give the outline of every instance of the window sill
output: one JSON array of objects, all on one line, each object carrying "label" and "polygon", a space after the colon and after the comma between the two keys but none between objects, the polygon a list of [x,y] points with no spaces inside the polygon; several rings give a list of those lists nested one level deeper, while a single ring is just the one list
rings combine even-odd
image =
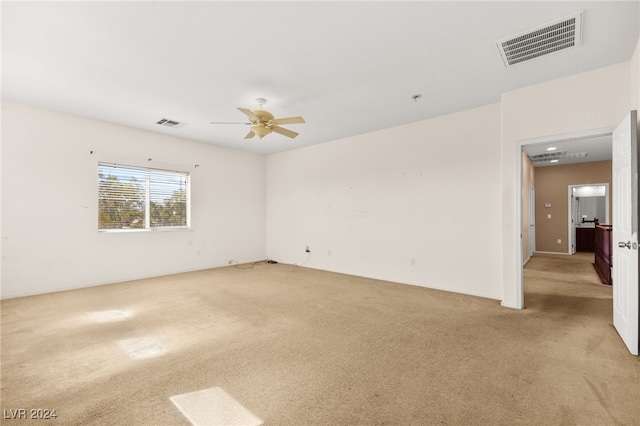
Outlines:
[{"label": "window sill", "polygon": [[129,233],[137,233],[160,232],[167,232],[188,231],[192,230],[188,227],[166,227],[164,228],[148,228],[142,229],[138,228],[132,229],[99,229],[98,233],[112,234]]}]

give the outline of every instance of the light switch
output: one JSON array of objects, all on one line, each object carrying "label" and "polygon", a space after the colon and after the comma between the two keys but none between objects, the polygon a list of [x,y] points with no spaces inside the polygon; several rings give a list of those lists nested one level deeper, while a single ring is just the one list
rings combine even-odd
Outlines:
[{"label": "light switch", "polygon": [[547,219],[551,219],[551,214],[547,214]]}]

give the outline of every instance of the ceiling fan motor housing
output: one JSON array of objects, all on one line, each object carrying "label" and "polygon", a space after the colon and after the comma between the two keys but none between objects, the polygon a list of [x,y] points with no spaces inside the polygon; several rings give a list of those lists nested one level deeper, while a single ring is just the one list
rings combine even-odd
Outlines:
[{"label": "ceiling fan motor housing", "polygon": [[250,139],[257,135],[258,135],[260,139],[269,134],[275,132],[290,138],[295,138],[299,134],[286,128],[280,127],[280,124],[290,124],[305,123],[305,120],[301,117],[289,117],[276,119],[271,113],[262,109],[262,105],[267,101],[263,99],[258,99],[260,107],[261,108],[255,111],[240,107],[236,108],[249,118],[250,122],[245,124],[252,124],[251,130],[245,137],[244,139]]},{"label": "ceiling fan motor housing", "polygon": [[268,111],[262,110],[257,110],[252,112],[257,117],[259,121],[257,122],[267,124],[273,120],[274,120],[274,116],[270,113]]},{"label": "ceiling fan motor housing", "polygon": [[265,136],[272,132],[272,130],[264,125],[265,124],[261,123],[251,127],[251,131],[254,133],[261,139]]}]

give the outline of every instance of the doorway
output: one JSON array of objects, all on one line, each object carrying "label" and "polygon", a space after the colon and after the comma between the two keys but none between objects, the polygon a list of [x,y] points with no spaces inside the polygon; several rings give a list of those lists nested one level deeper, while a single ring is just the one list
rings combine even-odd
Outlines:
[{"label": "doorway", "polygon": [[[608,155],[607,159],[611,159],[611,140],[614,127],[608,127],[599,129],[525,140],[519,141],[518,146],[521,152],[526,152],[528,148],[539,148],[543,147],[556,148],[549,151],[543,150],[545,154],[540,154],[540,158],[551,163],[559,157],[572,155],[571,162],[576,163],[590,161],[594,161],[592,156],[585,155],[574,147],[593,146],[603,144],[608,140],[608,148],[601,150]],[[518,250],[516,274],[515,278],[516,296],[519,302],[517,308],[525,308],[522,254],[529,251],[531,247],[523,247],[523,241],[530,241],[529,237],[521,234],[516,246]],[[527,194],[528,187],[525,191],[516,191],[518,208],[517,221],[517,229],[523,229],[523,193]],[[517,155],[517,187],[523,188],[523,155]],[[565,147],[572,147],[572,149],[565,149]],[[522,231],[527,232],[527,228]]]},{"label": "doorway", "polygon": [[610,224],[609,199],[609,183],[595,183],[583,185],[568,185],[568,197],[569,215],[568,219],[569,239],[569,254],[573,255],[578,251],[593,251],[592,243],[589,246],[589,237],[591,241],[597,224]]},{"label": "doorway", "polygon": [[530,259],[533,255],[535,251],[536,244],[535,243],[535,213],[536,215],[535,206],[535,187],[533,184],[529,184],[529,242],[528,246],[529,250],[527,259]]}]

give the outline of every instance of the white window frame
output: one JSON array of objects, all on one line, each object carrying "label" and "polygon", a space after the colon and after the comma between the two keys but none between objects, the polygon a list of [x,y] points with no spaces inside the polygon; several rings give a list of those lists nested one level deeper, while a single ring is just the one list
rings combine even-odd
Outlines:
[{"label": "white window frame", "polygon": [[[168,231],[187,230],[191,229],[191,173],[184,171],[180,171],[161,168],[144,167],[104,161],[100,161],[97,166],[98,172],[97,184],[100,185],[100,166],[109,166],[119,168],[136,169],[144,172],[145,178],[144,184],[145,210],[144,212],[145,220],[144,228],[100,228],[100,223],[98,219],[98,232],[103,233],[117,233],[138,232],[161,231]],[[151,172],[173,173],[182,176],[186,176],[186,184],[185,188],[186,196],[186,225],[172,226],[151,226],[151,211],[150,176]],[[97,210],[100,215],[100,196],[98,193],[98,206]]]}]

